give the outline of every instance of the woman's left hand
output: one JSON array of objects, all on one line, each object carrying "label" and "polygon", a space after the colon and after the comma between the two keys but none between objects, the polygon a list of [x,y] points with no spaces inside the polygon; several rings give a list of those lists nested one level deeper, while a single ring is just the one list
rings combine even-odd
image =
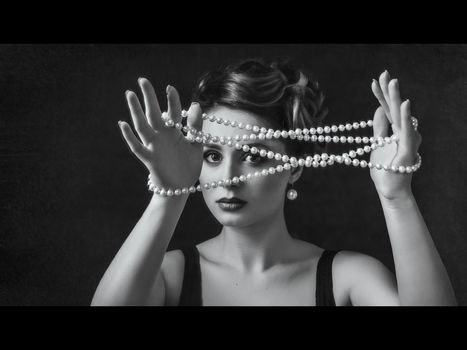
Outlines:
[{"label": "woman's left hand", "polygon": [[[398,79],[390,79],[389,73],[386,71],[379,76],[379,81],[373,80],[372,87],[372,91],[380,103],[380,107],[376,110],[373,121],[373,131],[374,137],[389,137],[388,132],[390,125],[393,133],[398,139],[396,142],[387,143],[382,147],[378,147],[371,152],[370,161],[374,164],[381,164],[389,167],[414,165],[417,160],[417,152],[422,140],[420,133],[412,126],[410,102],[409,99],[401,103]],[[385,199],[392,200],[406,197],[411,195],[411,185],[412,173],[401,173],[388,170],[372,168],[370,174],[379,195]]]}]

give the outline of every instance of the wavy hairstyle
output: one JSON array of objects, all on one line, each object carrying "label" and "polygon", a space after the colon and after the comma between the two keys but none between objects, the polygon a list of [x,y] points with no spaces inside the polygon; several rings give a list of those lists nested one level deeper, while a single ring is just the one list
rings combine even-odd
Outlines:
[{"label": "wavy hairstyle", "polygon": [[[267,65],[263,59],[247,59],[234,64],[223,66],[215,70],[206,73],[200,78],[193,94],[193,100],[199,103],[204,113],[217,106],[221,106],[248,111],[260,116],[270,128],[285,130],[293,130],[321,126],[328,110],[323,107],[324,95],[320,89],[317,81],[312,80],[311,75],[294,67],[288,60],[275,61]],[[325,151],[326,143],[309,142],[281,138],[280,141],[285,143],[289,155],[302,156]]]}]

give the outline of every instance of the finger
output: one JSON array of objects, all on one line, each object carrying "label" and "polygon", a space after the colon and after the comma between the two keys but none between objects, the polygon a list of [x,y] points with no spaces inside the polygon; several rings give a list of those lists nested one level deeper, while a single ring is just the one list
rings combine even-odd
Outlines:
[{"label": "finger", "polygon": [[412,124],[411,117],[411,109],[410,102],[411,101],[407,100],[402,103],[401,108],[401,138],[399,142],[399,146],[401,150],[403,156],[407,156],[409,158],[409,162],[414,162],[416,159],[416,153],[421,142],[421,136],[414,128]]},{"label": "finger", "polygon": [[386,70],[380,75],[379,80],[380,86],[387,103],[389,103],[390,97],[389,99],[388,85],[390,78],[389,72]]},{"label": "finger", "polygon": [[389,122],[383,109],[380,105],[375,112],[373,120],[373,136],[376,137],[386,137],[388,136]]},{"label": "finger", "polygon": [[181,122],[181,109],[182,111],[179,94],[175,88],[169,85],[168,84],[166,91],[167,91],[168,105],[168,114],[170,118],[175,122],[173,123]]},{"label": "finger", "polygon": [[394,125],[393,126],[399,131],[401,127],[401,115],[400,110],[401,106],[401,102],[398,79],[394,79],[390,81],[388,86],[390,99],[389,106]]},{"label": "finger", "polygon": [[161,112],[160,108],[155,91],[152,85],[147,78],[139,78],[138,81],[139,84],[143,93],[145,106],[145,112],[149,124],[153,129],[159,130],[163,128],[163,122],[161,119]]},{"label": "finger", "polygon": [[410,102],[411,101],[407,100],[402,103],[400,108],[401,110],[401,134],[407,136],[405,137],[410,137],[415,131],[411,121],[411,109]]},{"label": "finger", "polygon": [[194,128],[199,131],[201,131],[203,126],[202,111],[200,106],[197,102],[193,102],[190,107],[187,113],[188,114],[187,121],[187,125],[190,127]]},{"label": "finger", "polygon": [[371,86],[373,93],[383,108],[386,115],[386,116],[391,124],[393,123],[390,113],[390,110],[383,93],[379,84],[374,78]]},{"label": "finger", "polygon": [[144,145],[148,145],[152,137],[153,131],[148,123],[141,106],[137,97],[135,93],[131,91],[127,91],[126,95],[132,119],[136,130],[138,134]]},{"label": "finger", "polygon": [[145,158],[144,147],[138,139],[134,134],[130,126],[125,122],[119,122],[119,126],[124,138],[130,149],[141,161]]}]

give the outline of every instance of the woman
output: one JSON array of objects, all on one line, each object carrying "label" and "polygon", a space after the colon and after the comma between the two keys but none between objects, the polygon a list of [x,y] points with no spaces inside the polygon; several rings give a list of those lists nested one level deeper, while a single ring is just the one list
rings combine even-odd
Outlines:
[{"label": "woman", "polygon": [[[153,87],[147,79],[138,80],[144,96],[145,113],[135,93],[127,91],[126,95],[133,122],[141,143],[126,122],[118,122],[130,150],[147,166],[153,184],[165,189],[186,189],[180,194],[167,196],[165,191],[156,190],[149,205],[106,271],[94,295],[92,305],[411,305],[456,305],[456,299],[445,269],[411,191],[411,174],[369,168],[383,208],[394,256],[395,276],[378,260],[367,255],[351,251],[326,251],[317,245],[293,238],[287,230],[284,215],[284,202],[295,197],[294,190],[287,190],[302,174],[303,166],[291,166],[289,170],[262,175],[258,169],[270,169],[284,163],[282,158],[258,156],[258,150],[298,157],[307,156],[320,149],[323,143],[301,142],[292,138],[279,139],[271,138],[241,140],[239,149],[228,144],[189,142],[182,129],[166,127],[167,117],[175,123],[182,123],[182,112],[178,92],[172,86],[167,86],[168,112],[162,115]],[[248,60],[207,74],[201,79],[187,114],[187,125],[208,134],[234,138],[239,132],[240,125],[254,125],[275,130],[295,130],[322,125],[326,112],[323,108],[323,95],[317,85],[306,74],[285,63],[266,64],[258,60]],[[422,138],[410,120],[410,101],[401,102],[398,83],[386,70],[371,87],[381,106],[376,111],[372,122],[374,137],[387,137],[390,124],[397,141],[371,150],[371,163],[400,167],[414,165]],[[167,248],[190,192],[186,193],[199,180],[206,205],[223,227],[219,235],[198,245],[167,252]],[[217,187],[215,181],[236,177],[237,181],[225,181]],[[251,174],[247,181],[238,181],[240,174]],[[202,121],[217,116],[219,122]],[[326,165],[327,157],[322,156],[320,164]],[[230,120],[228,126],[222,120]]]}]

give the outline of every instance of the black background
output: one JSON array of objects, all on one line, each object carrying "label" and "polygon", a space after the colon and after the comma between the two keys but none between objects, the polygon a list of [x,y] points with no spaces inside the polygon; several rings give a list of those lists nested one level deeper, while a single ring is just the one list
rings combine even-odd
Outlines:
[{"label": "black background", "polygon": [[[273,58],[288,56],[298,65],[312,71],[325,91],[329,109],[328,124],[370,119],[378,105],[371,92],[370,83],[385,69],[399,79],[403,98],[410,98],[423,140],[420,150],[424,166],[413,176],[413,192],[450,276],[460,304],[467,305],[467,243],[464,232],[466,203],[465,169],[467,86],[467,45],[451,44],[262,44],[175,44],[169,45],[12,44],[0,46],[0,181],[1,185],[0,252],[0,305],[89,305],[96,286],[113,257],[151,200],[146,187],[147,171],[126,146],[117,125],[118,120],[131,121],[124,97],[125,89],[138,90],[137,79],[141,75],[150,79],[161,97],[167,84],[174,85],[180,92],[184,106],[188,107],[196,79],[204,72],[231,60],[253,57]],[[367,170],[340,166],[321,169],[307,168],[297,186],[299,198],[286,204],[286,217],[289,229],[303,238],[328,249],[351,249],[375,256],[393,270],[391,250],[381,206]],[[190,196],[169,248],[173,249],[184,243],[196,243],[214,236],[220,229],[204,203],[200,193]]]}]

